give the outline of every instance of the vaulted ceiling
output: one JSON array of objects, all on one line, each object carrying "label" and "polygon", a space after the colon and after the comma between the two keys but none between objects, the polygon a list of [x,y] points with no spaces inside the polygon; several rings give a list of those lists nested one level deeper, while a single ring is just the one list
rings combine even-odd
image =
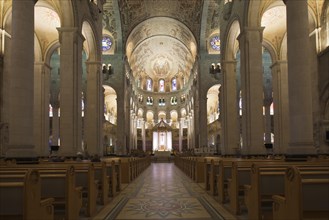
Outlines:
[{"label": "vaulted ceiling", "polygon": [[203,0],[178,0],[174,1],[170,0],[119,0],[119,5],[122,22],[123,36],[124,40],[135,26],[140,23],[150,18],[157,17],[169,17],[177,20],[186,25],[192,32],[195,36],[199,36],[203,4]]},{"label": "vaulted ceiling", "polygon": [[122,33],[124,41],[126,44],[126,54],[135,77],[148,77],[156,81],[160,79],[164,79],[169,82],[174,77],[188,77],[194,64],[197,53],[197,39],[200,34],[200,27],[203,1],[197,0],[179,0],[175,1],[165,0],[121,0],[119,3],[121,17]]},{"label": "vaulted ceiling", "polygon": [[[119,0],[117,6],[115,1],[111,0],[107,0],[104,6],[103,29],[107,32],[112,34],[113,38],[122,44],[123,51],[127,55],[128,61],[135,77],[149,77],[155,80],[162,78],[168,81],[173,77],[188,77],[190,73],[200,46],[200,38],[207,36],[215,32],[219,33],[219,22],[218,1],[212,0],[208,1],[198,0]],[[119,25],[121,29],[120,33],[117,32]]]}]

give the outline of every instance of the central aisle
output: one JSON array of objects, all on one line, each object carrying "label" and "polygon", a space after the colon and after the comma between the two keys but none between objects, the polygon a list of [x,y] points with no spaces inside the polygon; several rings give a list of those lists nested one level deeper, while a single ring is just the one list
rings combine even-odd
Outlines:
[{"label": "central aisle", "polygon": [[116,219],[120,220],[158,219],[191,219],[195,220],[230,219],[236,219],[224,209],[196,183],[195,183],[182,172],[172,163],[152,163],[150,167],[145,170],[138,178],[131,183],[105,207],[100,212],[94,219],[105,219],[109,220]]}]

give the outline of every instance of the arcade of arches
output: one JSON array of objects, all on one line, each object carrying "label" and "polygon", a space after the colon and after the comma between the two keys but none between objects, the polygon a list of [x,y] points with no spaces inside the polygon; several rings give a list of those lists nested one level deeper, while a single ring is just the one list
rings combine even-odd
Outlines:
[{"label": "arcade of arches", "polygon": [[[59,156],[74,156],[79,152],[102,155],[127,155],[137,150],[151,153],[158,150],[170,150],[177,153],[190,152],[197,154],[248,155],[267,154],[264,144],[273,144],[273,154],[329,154],[329,2],[325,0],[278,1],[238,0],[154,0],[150,1],[128,0],[87,0],[83,1],[41,0],[0,0],[1,41],[0,84],[0,131],[0,157],[41,157],[49,155],[49,145],[59,145]],[[154,136],[154,130],[160,121],[165,130]],[[165,141],[160,143],[160,134],[166,134]]]}]

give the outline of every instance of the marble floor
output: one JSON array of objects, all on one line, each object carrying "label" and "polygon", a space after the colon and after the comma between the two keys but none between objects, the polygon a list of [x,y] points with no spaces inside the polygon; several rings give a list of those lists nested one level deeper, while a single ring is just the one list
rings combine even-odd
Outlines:
[{"label": "marble floor", "polygon": [[227,211],[211,196],[203,189],[201,185],[194,182],[181,171],[172,163],[152,163],[141,175],[128,185],[126,185],[119,195],[114,198],[109,204],[103,207],[100,211],[93,219],[96,220],[109,220],[116,219],[120,220],[161,219],[181,220],[185,219],[198,220],[208,220],[219,219],[232,220],[236,218]]}]

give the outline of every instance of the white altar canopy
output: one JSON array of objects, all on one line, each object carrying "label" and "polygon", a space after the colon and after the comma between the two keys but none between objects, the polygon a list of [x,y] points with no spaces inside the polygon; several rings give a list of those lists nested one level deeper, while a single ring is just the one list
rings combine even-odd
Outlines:
[{"label": "white altar canopy", "polygon": [[153,130],[153,151],[171,151],[172,149],[172,128],[161,119],[161,121],[153,127],[152,132]]}]

